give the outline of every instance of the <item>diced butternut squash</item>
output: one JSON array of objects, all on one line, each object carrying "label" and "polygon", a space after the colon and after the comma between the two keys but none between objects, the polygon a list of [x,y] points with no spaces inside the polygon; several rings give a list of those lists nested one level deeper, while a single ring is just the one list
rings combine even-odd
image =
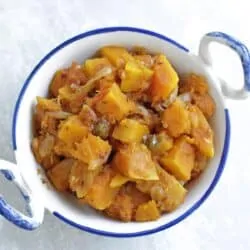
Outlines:
[{"label": "diced butternut squash", "polygon": [[186,92],[193,93],[204,94],[208,92],[208,85],[205,78],[202,76],[191,73],[180,78],[179,91],[181,94]]},{"label": "diced butternut squash", "polygon": [[165,55],[159,55],[157,59],[156,58],[157,63],[154,67],[154,73],[149,91],[149,93],[151,96],[153,100],[153,102],[156,102],[167,99],[174,90],[178,87],[178,83],[179,79],[177,74],[176,72],[170,63],[167,59]]},{"label": "diced butternut squash", "polygon": [[161,157],[160,162],[165,169],[174,175],[177,179],[185,181],[189,180],[191,176],[191,172],[194,166],[195,156],[195,151],[192,145],[188,143],[185,136],[178,138],[173,147],[167,154]]},{"label": "diced butternut squash", "polygon": [[132,198],[121,189],[110,206],[105,210],[105,213],[112,218],[121,220],[125,222],[131,221],[132,219],[134,207],[132,202]]},{"label": "diced butternut squash", "polygon": [[131,180],[131,179],[118,173],[118,174],[115,175],[110,184],[110,186],[114,188],[115,187],[120,187],[126,183]]},{"label": "diced butternut squash", "polygon": [[72,116],[71,116],[60,125],[58,132],[58,137],[61,141],[70,146],[72,146],[74,143],[79,142],[83,139],[82,138],[88,134],[88,128],[85,126],[83,124],[79,118],[79,117],[74,115]]},{"label": "diced butternut squash", "polygon": [[67,81],[67,78],[65,76],[65,72],[62,70],[58,70],[55,74],[51,82],[50,87],[50,91],[55,98],[58,94],[59,89],[65,85]]},{"label": "diced butternut squash", "polygon": [[158,207],[160,211],[164,212],[165,211],[170,212],[177,208],[183,202],[186,195],[187,191],[176,179],[175,177],[171,175],[159,166],[157,164],[157,171],[159,176],[159,180],[157,181],[150,181],[152,182],[143,181],[137,182],[137,188],[141,191],[150,194],[151,198],[156,201],[157,207]]},{"label": "diced butternut squash", "polygon": [[125,70],[125,75],[121,83],[121,90],[124,92],[133,92],[146,89],[149,85],[149,81],[153,75],[153,71],[146,67],[140,64],[135,61],[130,61],[126,63]]},{"label": "diced butternut squash", "polygon": [[99,71],[103,68],[108,66],[109,68],[111,65],[108,59],[106,58],[95,58],[93,59],[89,59],[85,61],[84,66],[84,70],[88,77],[91,77],[95,75]]},{"label": "diced butternut squash", "polygon": [[96,103],[96,110],[102,114],[107,116],[108,117],[112,120],[120,120],[132,110],[134,109],[134,105],[128,99],[121,91],[117,84],[114,83],[107,91],[102,97],[98,103]]},{"label": "diced butternut squash", "polygon": [[123,119],[118,126],[116,126],[113,132],[112,137],[116,139],[126,143],[139,142],[141,141],[143,136],[149,133],[149,130],[147,126],[142,124],[136,120],[130,119]]},{"label": "diced butternut squash", "polygon": [[158,177],[155,164],[152,159],[151,156],[150,152],[145,145],[136,143],[131,143],[133,144],[129,144],[118,152],[116,154],[113,161],[113,166],[124,175],[128,177],[133,179],[144,180],[158,180]]},{"label": "diced butternut squash", "polygon": [[210,158],[214,157],[214,141],[213,136],[214,138],[213,131],[205,117],[201,111],[197,106],[193,105],[192,104],[189,108],[190,113],[191,127],[191,134],[195,141],[195,144],[202,154]]},{"label": "diced butternut squash", "polygon": [[86,194],[93,183],[95,178],[100,172],[102,170],[102,166],[94,170],[88,170],[88,166],[82,162],[78,161],[72,166],[69,177],[69,185],[71,190],[76,193],[77,198],[81,199],[81,198],[85,197]]},{"label": "diced butternut squash", "polygon": [[215,103],[212,97],[208,94],[207,93],[203,94],[199,94],[193,93],[192,96],[192,103],[199,107],[199,108],[205,116],[206,118],[210,118],[214,113],[215,109]]},{"label": "diced butternut squash", "polygon": [[62,106],[64,110],[75,114],[80,112],[82,106],[87,95],[83,89],[86,85],[79,87],[76,91],[69,86],[70,85],[65,85],[65,86],[59,89],[59,98],[62,104]]},{"label": "diced butternut squash", "polygon": [[202,153],[198,151],[196,152],[195,163],[193,170],[192,168],[191,176],[191,180],[196,178],[204,171],[207,166],[207,157],[202,154],[200,154]]},{"label": "diced butternut squash", "polygon": [[97,176],[95,178],[93,183],[89,189],[86,196],[85,197],[85,201],[91,206],[97,209],[98,210],[103,210],[110,206],[115,197],[119,190],[119,188],[114,188],[110,187],[110,183],[115,174],[115,172],[108,166],[106,166],[102,172]]},{"label": "diced butternut squash", "polygon": [[49,99],[41,97],[37,97],[36,100],[37,98],[37,108],[39,108],[45,111],[57,111],[61,110],[60,104],[58,103],[56,99]]},{"label": "diced butternut squash", "polygon": [[103,56],[107,58],[113,65],[119,68],[124,66],[128,61],[133,60],[133,58],[132,56],[125,48],[116,46],[105,46],[107,47],[102,47],[100,51],[101,56]]},{"label": "diced butternut squash", "polygon": [[158,209],[155,201],[153,200],[152,200],[148,202],[143,204],[138,207],[136,213],[136,218],[135,216],[136,221],[140,221],[141,222],[146,221],[150,221],[158,219],[160,217],[160,213]]},{"label": "diced butternut squash", "polygon": [[183,203],[186,195],[187,191],[176,179],[175,177],[167,173],[165,170],[158,166],[157,171],[158,169],[158,174],[160,179],[160,183],[163,185],[166,196],[163,200],[159,202],[159,208],[161,211],[165,211],[170,212],[177,208],[179,205]]},{"label": "diced butternut squash", "polygon": [[144,204],[150,200],[150,196],[149,195],[142,192],[137,189],[134,183],[128,183],[120,188],[119,192],[112,203],[105,211],[110,217],[122,220],[123,221],[128,221],[135,220],[135,216],[137,208],[142,204]]},{"label": "diced butternut squash", "polygon": [[163,113],[162,117],[162,121],[163,125],[167,130],[170,136],[177,137],[185,133],[189,133],[190,131],[191,126],[189,118],[189,113],[185,106],[185,105],[180,99],[176,99]]},{"label": "diced butternut squash", "polygon": [[97,168],[106,162],[109,156],[111,151],[111,147],[108,142],[101,139],[100,137],[92,135],[90,132],[87,136],[82,139],[80,143],[76,143],[76,148],[72,153],[73,156],[77,159],[87,164],[88,164],[88,168],[89,170],[93,170]]},{"label": "diced butternut squash", "polygon": [[64,191],[68,190],[69,186],[69,177],[71,169],[75,161],[72,159],[68,159],[70,158],[63,160],[47,172],[47,174],[49,178],[55,187],[58,191]]}]

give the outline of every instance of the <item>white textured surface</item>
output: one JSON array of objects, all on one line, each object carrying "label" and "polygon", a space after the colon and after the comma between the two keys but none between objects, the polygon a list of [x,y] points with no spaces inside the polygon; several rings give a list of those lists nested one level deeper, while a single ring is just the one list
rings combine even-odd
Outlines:
[{"label": "white textured surface", "polygon": [[[14,161],[11,145],[11,120],[14,104],[23,82],[30,71],[40,58],[60,42],[74,35],[89,29],[104,26],[125,25],[143,27],[157,31],[175,39],[196,53],[200,37],[206,32],[216,30],[227,32],[239,38],[250,47],[249,10],[246,0],[237,0],[237,6],[234,0],[214,0],[206,1],[194,0],[190,1],[144,0],[104,1],[90,0],[53,1],[47,0],[39,1],[25,0],[21,1],[15,0],[4,1],[0,0],[0,149],[0,157]],[[37,230],[33,232],[25,232],[15,227],[0,217],[0,250],[67,249],[110,250],[141,249],[145,250],[162,249],[182,249],[203,250],[234,249],[245,250],[250,249],[250,201],[249,197],[250,181],[250,173],[249,169],[250,161],[249,145],[250,135],[250,119],[249,110],[250,100],[239,102],[228,102],[232,121],[232,143],[226,167],[220,182],[211,196],[200,209],[182,223],[166,231],[148,237],[132,239],[117,239],[100,237],[79,231],[64,224],[51,215],[46,214],[44,224]],[[215,48],[215,62],[219,69],[221,75],[235,85],[239,84],[242,79],[239,63],[232,53],[227,50]],[[15,189],[0,177],[0,192],[8,196],[12,204],[21,205]]]}]

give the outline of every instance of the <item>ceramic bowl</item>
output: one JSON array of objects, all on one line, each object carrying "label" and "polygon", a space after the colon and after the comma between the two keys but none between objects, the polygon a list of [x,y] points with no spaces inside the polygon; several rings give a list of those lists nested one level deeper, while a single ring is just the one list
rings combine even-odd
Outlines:
[{"label": "ceramic bowl", "polygon": [[[124,237],[142,236],[154,233],[171,227],[182,221],[196,210],[208,197],[214,189],[219,180],[224,168],[230,141],[230,124],[229,113],[224,101],[224,96],[236,99],[246,98],[250,89],[250,56],[246,47],[237,40],[230,36],[220,32],[212,32],[207,34],[201,39],[199,53],[198,55],[190,53],[188,49],[177,42],[163,35],[148,30],[129,27],[110,27],[90,31],[76,36],[62,43],[46,55],[36,66],[26,80],[16,103],[13,119],[12,138],[17,164],[12,163],[1,160],[0,165],[1,172],[20,189],[21,193],[27,204],[29,215],[25,215],[11,206],[0,195],[0,214],[16,225],[24,229],[33,230],[40,226],[43,220],[45,209],[66,223],[85,231],[105,236]],[[46,177],[38,174],[40,167],[36,162],[31,151],[32,129],[32,115],[36,96],[46,96],[49,84],[56,70],[70,65],[73,60],[81,62],[93,55],[98,48],[111,44],[115,44],[127,47],[138,45],[145,47],[150,51],[164,53],[180,74],[193,72],[205,76],[209,84],[210,92],[216,103],[216,111],[211,122],[215,135],[215,157],[209,161],[209,166],[193,185],[188,194],[184,203],[171,213],[165,214],[156,221],[140,223],[136,222],[125,223],[113,220],[86,206],[82,206],[69,196],[61,194],[41,181]],[[245,83],[243,88],[237,91],[229,88],[223,80],[217,78],[213,71],[209,49],[209,45],[212,41],[228,46],[237,52],[241,59],[244,75]]]}]

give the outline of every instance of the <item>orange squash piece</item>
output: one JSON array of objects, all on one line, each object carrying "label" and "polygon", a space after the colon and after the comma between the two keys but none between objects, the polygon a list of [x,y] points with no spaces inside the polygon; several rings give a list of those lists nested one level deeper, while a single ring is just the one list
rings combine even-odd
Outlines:
[{"label": "orange squash piece", "polygon": [[170,136],[177,137],[185,133],[189,133],[190,131],[191,126],[189,118],[189,113],[185,106],[185,105],[180,99],[176,99],[163,113],[162,117],[162,121],[163,125],[167,130]]},{"label": "orange squash piece", "polygon": [[136,215],[135,217],[136,221],[141,221],[139,222],[148,221],[156,220],[160,217],[160,213],[158,209],[155,201],[153,200],[150,201],[141,205],[137,208]]},{"label": "orange squash piece", "polygon": [[160,162],[165,169],[174,175],[177,179],[185,181],[189,180],[191,176],[191,172],[194,167],[195,159],[195,151],[192,145],[188,143],[186,138],[187,137],[183,136],[179,138],[178,138],[173,147],[165,156],[161,157]]},{"label": "orange squash piece", "polygon": [[97,176],[95,178],[85,197],[85,201],[91,206],[98,210],[103,210],[110,206],[115,197],[119,190],[119,188],[114,188],[110,187],[110,183],[115,174],[115,170],[114,172],[109,166],[106,166],[102,172]]},{"label": "orange squash piece", "polygon": [[157,64],[154,67],[154,72],[151,85],[149,90],[149,94],[151,95],[153,102],[156,102],[167,99],[170,95],[172,91],[173,91],[178,87],[178,83],[179,79],[177,74],[176,72],[170,63],[167,59],[165,55],[159,55],[156,60],[157,60]]},{"label": "orange squash piece", "polygon": [[129,144],[124,148],[117,152],[112,163],[112,167],[113,166],[124,175],[128,177],[133,179],[144,180],[158,180],[158,174],[157,176],[156,166],[151,157],[150,151],[149,151],[145,145],[136,143],[131,143],[133,144]]},{"label": "orange squash piece", "polygon": [[199,149],[201,153],[211,159],[214,155],[214,133],[205,117],[201,111],[198,107],[194,105],[190,105],[189,109],[190,113],[191,129],[191,134],[195,141],[195,146]]}]

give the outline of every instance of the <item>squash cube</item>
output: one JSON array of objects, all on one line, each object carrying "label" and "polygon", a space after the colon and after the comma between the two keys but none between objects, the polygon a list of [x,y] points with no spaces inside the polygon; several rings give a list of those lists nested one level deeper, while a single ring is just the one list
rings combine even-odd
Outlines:
[{"label": "squash cube", "polygon": [[150,221],[158,219],[160,217],[160,213],[158,209],[155,201],[153,200],[150,201],[139,206],[136,211],[136,215],[135,217],[136,221],[140,221],[141,222],[146,221]]},{"label": "squash cube", "polygon": [[150,92],[149,92],[153,100],[153,102],[156,102],[164,100],[168,98],[173,90],[174,90],[178,87],[178,83],[179,79],[177,74],[176,72],[170,63],[167,59],[165,55],[159,55],[157,59],[157,63],[154,67],[154,73],[152,81],[150,88]]},{"label": "squash cube", "polygon": [[211,159],[214,155],[214,142],[213,135],[214,137],[213,131],[205,117],[201,111],[197,106],[193,105],[192,104],[189,108],[190,113],[191,127],[191,134],[194,139],[196,147],[200,150],[201,153]]},{"label": "squash cube", "polygon": [[101,48],[100,52],[101,56],[105,57],[115,66],[119,68],[124,66],[128,61],[133,60],[133,58],[132,56],[125,48],[116,46],[106,46],[102,48]]},{"label": "squash cube", "polygon": [[160,211],[165,211],[170,212],[174,210],[176,208],[184,201],[187,191],[176,179],[175,177],[171,175],[159,166],[157,164],[157,170],[159,178],[159,180],[150,182],[146,181],[141,181],[137,183],[137,188],[141,191],[150,194],[152,199],[155,200]]},{"label": "squash cube", "polygon": [[149,81],[153,74],[153,71],[142,65],[141,65],[135,61],[130,61],[126,63],[125,70],[125,76],[122,80],[121,85],[121,90],[124,92],[133,92],[146,89],[149,85]]},{"label": "squash cube", "polygon": [[131,111],[134,109],[134,106],[122,92],[117,84],[113,83],[109,89],[107,91],[102,97],[98,103],[96,103],[95,107],[98,112],[108,117],[112,120],[120,120],[125,116]]},{"label": "squash cube", "polygon": [[101,139],[100,137],[92,135],[90,132],[87,136],[82,139],[80,143],[76,143],[76,148],[73,152],[72,150],[72,155],[77,159],[87,164],[88,164],[88,168],[89,170],[93,170],[97,168],[106,162],[109,156],[111,151],[111,147],[108,142]]},{"label": "squash cube", "polygon": [[80,199],[84,198],[92,184],[93,184],[95,177],[99,174],[102,169],[101,167],[96,169],[97,170],[88,170],[88,166],[82,162],[78,161],[72,166],[69,177],[69,185],[71,190],[76,193],[77,198]]},{"label": "squash cube", "polygon": [[131,119],[123,119],[118,126],[116,126],[113,132],[112,137],[116,139],[126,143],[139,142],[141,141],[143,136],[147,134],[149,134],[149,130],[147,126],[142,124],[139,122],[135,120]]},{"label": "squash cube", "polygon": [[129,144],[118,152],[116,154],[113,161],[113,166],[124,175],[128,177],[133,179],[144,180],[158,180],[158,177],[155,164],[152,159],[151,156],[150,152],[145,145],[136,143],[131,143],[133,144]]},{"label": "squash cube", "polygon": [[192,145],[188,143],[186,138],[187,137],[183,136],[179,138],[178,138],[173,147],[168,153],[160,159],[160,162],[165,169],[174,175],[177,179],[185,181],[189,180],[191,176],[191,172],[194,166],[195,158],[195,151]]},{"label": "squash cube", "polygon": [[46,111],[57,111],[61,110],[60,104],[58,103],[56,99],[49,99],[41,97],[36,97],[37,101],[37,109],[40,109]]},{"label": "squash cube", "polygon": [[162,120],[163,125],[167,130],[170,136],[177,137],[178,137],[182,134],[190,132],[191,126],[189,117],[189,113],[185,106],[185,105],[180,99],[176,99],[163,113]]},{"label": "squash cube", "polygon": [[62,123],[61,124],[58,131],[58,137],[61,141],[70,146],[72,146],[74,143],[79,142],[83,139],[82,138],[88,134],[88,128],[85,126],[83,124],[79,118],[78,116],[72,115],[67,120]]},{"label": "squash cube", "polygon": [[96,176],[85,197],[85,201],[91,206],[97,209],[98,210],[103,210],[110,206],[115,197],[119,190],[119,188],[114,188],[110,187],[110,183],[115,174],[115,172],[108,166],[106,166],[102,172],[97,176]]},{"label": "squash cube", "polygon": [[130,178],[129,178],[118,173],[118,174],[115,175],[110,184],[111,187],[120,187],[129,181],[130,181]]},{"label": "squash cube", "polygon": [[99,71],[103,68],[107,66],[109,66],[110,67],[111,65],[108,59],[106,58],[95,58],[93,59],[89,59],[85,61],[84,66],[84,70],[88,77],[93,77]]}]

